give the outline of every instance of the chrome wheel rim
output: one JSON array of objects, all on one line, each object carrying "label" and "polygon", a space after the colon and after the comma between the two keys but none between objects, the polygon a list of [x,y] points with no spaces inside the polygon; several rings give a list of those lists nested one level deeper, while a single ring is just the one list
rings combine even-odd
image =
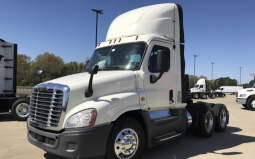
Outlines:
[{"label": "chrome wheel rim", "polygon": [[255,101],[254,99],[251,103],[251,105],[254,109],[255,107]]},{"label": "chrome wheel rim", "polygon": [[18,106],[16,108],[16,114],[20,117],[27,117],[29,113],[29,105],[26,103],[22,103],[18,104]]},{"label": "chrome wheel rim", "polygon": [[226,119],[227,119],[226,115],[226,111],[224,110],[222,110],[220,115],[220,119],[221,127],[225,127],[226,123]]},{"label": "chrome wheel rim", "polygon": [[198,94],[194,94],[194,98],[198,99],[196,98],[198,98]]},{"label": "chrome wheel rim", "polygon": [[213,124],[213,116],[211,112],[207,112],[205,119],[205,123],[206,131],[209,132],[212,130]]},{"label": "chrome wheel rim", "polygon": [[138,148],[139,142],[138,136],[134,130],[129,128],[122,130],[117,136],[115,140],[114,148],[116,156],[121,159],[129,159],[134,156]]},{"label": "chrome wheel rim", "polygon": [[205,100],[206,96],[205,93],[204,95],[203,93],[202,98],[204,98]]}]

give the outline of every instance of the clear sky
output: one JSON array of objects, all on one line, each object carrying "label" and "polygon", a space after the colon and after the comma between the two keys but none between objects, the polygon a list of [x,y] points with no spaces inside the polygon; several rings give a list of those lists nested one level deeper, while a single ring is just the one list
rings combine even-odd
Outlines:
[{"label": "clear sky", "polygon": [[240,70],[238,67],[242,67],[241,83],[246,83],[254,78],[247,75],[250,73],[255,73],[254,61],[255,51],[255,0],[174,0],[170,1],[162,0],[66,0],[0,0],[0,9],[1,13],[0,20],[0,38],[12,43],[18,43],[18,53],[28,55],[33,59],[38,55],[47,52],[52,53],[63,58],[64,62],[76,61],[79,62],[84,62],[86,57],[90,57],[93,52],[95,45],[95,35],[96,13],[91,11],[91,9],[103,9],[104,15],[99,15],[98,38],[98,42],[104,42],[108,28],[114,18],[121,14],[130,10],[148,5],[163,3],[178,3],[183,7],[184,17],[186,74],[194,74],[194,59],[193,55],[199,55],[196,59],[196,75],[204,75],[211,79],[212,69],[212,62],[214,62],[213,71],[213,78],[225,77],[236,78],[239,82],[240,76]]}]

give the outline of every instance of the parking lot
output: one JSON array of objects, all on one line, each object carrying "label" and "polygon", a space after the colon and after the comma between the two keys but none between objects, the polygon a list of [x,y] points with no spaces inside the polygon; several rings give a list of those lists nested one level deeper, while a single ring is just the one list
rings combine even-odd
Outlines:
[{"label": "parking lot", "polygon": [[[205,102],[216,103],[222,103],[226,105],[230,114],[230,122],[225,132],[221,133],[215,132],[212,137],[207,139],[187,134],[181,139],[173,142],[169,144],[154,148],[151,150],[146,150],[141,159],[184,159],[188,158],[203,159],[235,159],[246,158],[248,159],[255,158],[255,120],[252,118],[255,116],[255,112],[247,110],[241,105],[235,102],[235,96],[231,95],[228,95],[224,98],[208,99],[204,100]],[[44,151],[32,145],[27,141],[26,122],[18,122],[13,119],[10,114],[2,113],[0,116],[0,159],[58,159],[58,157],[47,153]]]}]

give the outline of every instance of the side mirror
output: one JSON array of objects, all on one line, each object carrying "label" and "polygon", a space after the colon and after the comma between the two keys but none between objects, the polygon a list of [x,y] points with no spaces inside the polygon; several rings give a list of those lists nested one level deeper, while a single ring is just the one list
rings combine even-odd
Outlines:
[{"label": "side mirror", "polygon": [[169,52],[164,50],[158,50],[157,53],[157,70],[161,72],[160,73],[158,77],[157,77],[154,75],[150,75],[150,83],[156,83],[157,81],[157,79],[158,81],[166,70],[167,72],[168,67],[169,67],[167,62],[169,57],[169,55],[168,57]]},{"label": "side mirror", "polygon": [[36,74],[38,77],[39,75],[40,81],[41,84],[42,82],[42,77],[44,76],[45,72],[44,70],[38,70]]},{"label": "side mirror", "polygon": [[168,54],[169,52],[165,50],[158,50],[157,55],[157,67],[158,71],[162,72],[163,70],[163,72],[167,71],[168,67],[168,66],[167,62],[169,57],[168,58]]},{"label": "side mirror", "polygon": [[99,66],[97,65],[94,66],[89,69],[89,74],[97,74]]}]

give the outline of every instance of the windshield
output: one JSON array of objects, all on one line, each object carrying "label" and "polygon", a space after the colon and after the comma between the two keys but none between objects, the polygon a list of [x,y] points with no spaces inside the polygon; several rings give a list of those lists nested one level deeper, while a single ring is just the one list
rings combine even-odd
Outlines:
[{"label": "windshield", "polygon": [[198,88],[199,85],[195,85],[194,88]]},{"label": "windshield", "polygon": [[99,66],[99,71],[102,70],[133,70],[138,68],[140,64],[145,48],[145,44],[143,43],[135,43],[131,44],[128,44],[112,46],[99,49],[96,49],[93,54],[85,70],[89,70],[92,66],[97,65]]},{"label": "windshield", "polygon": [[217,90],[221,90],[220,86]]},{"label": "windshield", "polygon": [[255,88],[255,82],[252,87],[253,88]]}]

